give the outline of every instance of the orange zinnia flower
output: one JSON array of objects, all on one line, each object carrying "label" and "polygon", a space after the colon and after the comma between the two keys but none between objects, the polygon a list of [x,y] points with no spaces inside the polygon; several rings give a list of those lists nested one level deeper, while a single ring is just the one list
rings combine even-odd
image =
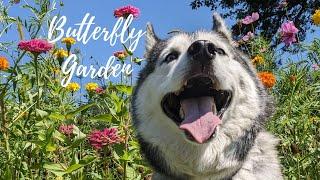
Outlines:
[{"label": "orange zinnia flower", "polygon": [[297,79],[297,77],[295,75],[291,75],[290,78],[290,80],[293,84]]},{"label": "orange zinnia flower", "polygon": [[0,70],[7,70],[9,67],[9,63],[6,57],[0,56]]},{"label": "orange zinnia flower", "polygon": [[258,76],[260,79],[263,85],[268,88],[272,88],[275,85],[276,79],[273,73],[269,72],[260,72],[259,71]]}]

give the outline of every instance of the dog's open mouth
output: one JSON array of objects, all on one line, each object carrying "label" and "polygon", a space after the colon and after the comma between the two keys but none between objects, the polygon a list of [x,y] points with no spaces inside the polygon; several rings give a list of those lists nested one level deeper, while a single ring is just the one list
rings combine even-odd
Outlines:
[{"label": "dog's open mouth", "polygon": [[197,76],[189,79],[185,82],[183,87],[177,92],[168,93],[162,100],[161,105],[163,110],[168,117],[175,121],[179,128],[185,131],[187,138],[198,143],[203,143],[208,141],[212,137],[215,132],[216,127],[220,124],[223,114],[228,107],[231,101],[232,97],[231,91],[227,90],[217,90],[217,84],[214,80],[206,76]]}]

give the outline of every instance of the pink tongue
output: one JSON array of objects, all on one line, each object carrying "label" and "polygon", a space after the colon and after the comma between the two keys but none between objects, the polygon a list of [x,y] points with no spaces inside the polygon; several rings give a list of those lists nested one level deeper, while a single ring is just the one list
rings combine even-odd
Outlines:
[{"label": "pink tongue", "polygon": [[221,123],[221,121],[218,116],[214,115],[214,112],[212,112],[212,107],[214,103],[214,99],[211,97],[198,97],[200,98],[196,98],[186,99],[181,102],[181,105],[185,115],[185,119],[183,121],[180,126],[180,129],[187,130],[185,131],[189,132],[198,143],[203,143],[211,137],[214,132],[217,125]]}]

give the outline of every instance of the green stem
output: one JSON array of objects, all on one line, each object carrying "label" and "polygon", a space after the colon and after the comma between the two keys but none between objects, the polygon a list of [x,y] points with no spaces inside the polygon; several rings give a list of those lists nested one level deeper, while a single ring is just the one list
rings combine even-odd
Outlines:
[{"label": "green stem", "polygon": [[[132,69],[133,67],[133,62],[132,64],[133,60],[133,56],[131,54],[130,57],[130,64]],[[132,87],[133,83],[133,74],[131,74],[130,77],[130,84]],[[129,26],[127,30],[128,35],[129,37],[130,33]],[[129,39],[129,48],[130,48],[132,41],[131,43],[131,39]]]},{"label": "green stem", "polygon": [[37,106],[35,107],[39,108],[40,106],[40,84],[39,79],[38,64],[38,59],[37,61],[38,57],[38,54],[34,54],[35,69],[36,73],[37,90],[37,95],[38,93],[37,100]]},{"label": "green stem", "polygon": [[5,148],[7,155],[7,159],[9,162],[10,158],[10,154],[9,137],[8,129],[7,125],[6,116],[5,107],[4,98],[3,96],[0,100],[0,108],[1,112],[2,126],[3,135],[5,142]]},{"label": "green stem", "polygon": [[110,160],[109,155],[111,152],[112,151],[109,146],[105,147],[103,149],[103,157],[101,157],[102,159],[102,164],[104,167],[104,173],[106,178],[108,178],[109,174],[110,176],[109,162]]}]

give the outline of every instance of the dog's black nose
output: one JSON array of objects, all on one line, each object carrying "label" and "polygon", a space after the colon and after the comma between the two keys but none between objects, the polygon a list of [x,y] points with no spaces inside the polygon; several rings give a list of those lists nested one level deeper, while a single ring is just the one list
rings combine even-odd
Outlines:
[{"label": "dog's black nose", "polygon": [[215,54],[215,48],[214,44],[207,40],[198,40],[194,42],[193,42],[188,49],[188,53],[191,57],[193,60],[200,61],[203,63],[204,63],[208,62],[214,58]]}]

